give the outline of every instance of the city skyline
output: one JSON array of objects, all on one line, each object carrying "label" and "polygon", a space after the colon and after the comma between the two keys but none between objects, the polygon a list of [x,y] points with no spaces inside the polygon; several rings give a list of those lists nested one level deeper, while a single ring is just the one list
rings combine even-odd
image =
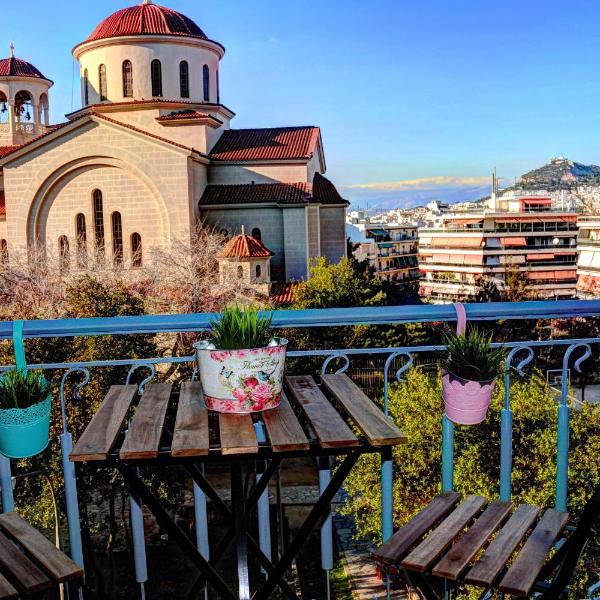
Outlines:
[{"label": "city skyline", "polygon": [[[560,154],[585,163],[600,162],[591,132],[600,125],[594,102],[599,84],[590,77],[600,46],[593,24],[600,18],[600,7],[580,0],[573,2],[568,13],[554,2],[536,2],[523,7],[513,0],[496,7],[463,1],[447,6],[436,0],[426,12],[412,5],[383,1],[367,7],[356,1],[321,4],[311,3],[285,5],[266,0],[234,8],[225,3],[204,8],[188,0],[165,0],[161,3],[192,16],[211,38],[223,43],[228,50],[221,69],[223,102],[240,115],[233,122],[233,128],[290,124],[320,125],[328,151],[328,174],[351,199],[366,197],[364,192],[389,194],[397,181],[399,191],[445,188],[450,179],[453,187],[469,187],[476,178],[483,184],[494,166],[506,181],[546,162],[552,156]],[[90,5],[60,1],[49,4],[33,0],[29,19],[23,19],[16,4],[4,7],[3,54],[8,55],[8,44],[14,40],[17,56],[29,60],[55,81],[51,100],[52,122],[62,122],[64,114],[79,107],[79,81],[70,50],[107,14],[133,3],[112,0]],[[542,16],[545,27],[534,26]]]}]

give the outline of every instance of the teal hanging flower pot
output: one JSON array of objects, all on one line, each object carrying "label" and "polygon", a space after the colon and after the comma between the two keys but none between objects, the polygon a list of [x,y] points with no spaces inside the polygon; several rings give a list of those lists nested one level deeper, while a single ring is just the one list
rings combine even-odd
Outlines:
[{"label": "teal hanging flower pot", "polygon": [[18,459],[31,457],[40,453],[48,446],[51,405],[51,385],[40,372],[15,369],[0,377],[0,454],[10,458]]},{"label": "teal hanging flower pot", "polygon": [[29,458],[38,454],[45,450],[49,443],[49,431],[51,407],[51,396],[47,399],[24,409],[17,408],[7,409],[0,409],[0,454],[13,459]]}]

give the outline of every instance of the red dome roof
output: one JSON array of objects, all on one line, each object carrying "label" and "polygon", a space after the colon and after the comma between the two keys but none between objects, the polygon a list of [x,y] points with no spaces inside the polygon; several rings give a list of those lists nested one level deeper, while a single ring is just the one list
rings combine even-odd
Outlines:
[{"label": "red dome roof", "polygon": [[165,35],[208,39],[202,30],[190,19],[184,15],[163,6],[155,5],[149,0],[145,0],[142,4],[117,11],[100,23],[84,43],[102,39],[124,36],[149,35]]},{"label": "red dome roof", "polygon": [[47,80],[49,81],[36,67],[29,63],[20,59],[11,56],[11,57],[4,59],[0,59],[0,77],[6,76],[23,77],[28,77]]}]

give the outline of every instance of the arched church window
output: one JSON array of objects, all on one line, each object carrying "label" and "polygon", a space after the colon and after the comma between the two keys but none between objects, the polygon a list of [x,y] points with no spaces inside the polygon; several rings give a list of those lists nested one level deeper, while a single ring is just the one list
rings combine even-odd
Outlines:
[{"label": "arched church window", "polygon": [[189,66],[187,61],[181,61],[179,66],[180,74],[180,96],[183,98],[190,98],[189,77]]},{"label": "arched church window", "polygon": [[208,65],[203,65],[203,86],[204,102],[210,102],[210,71]]},{"label": "arched church window", "polygon": [[107,74],[106,67],[103,63],[99,67],[99,93],[100,101],[104,101],[107,100]]},{"label": "arched church window", "polygon": [[96,247],[96,251],[99,257],[104,253],[105,243],[104,215],[103,208],[103,198],[102,193],[99,189],[95,189],[92,194],[94,229]]},{"label": "arched church window", "polygon": [[139,233],[135,232],[131,235],[131,259],[132,267],[137,268],[142,267],[143,256],[142,239]]},{"label": "arched church window", "polygon": [[68,271],[70,267],[70,250],[68,236],[63,235],[59,237],[59,267],[61,272]]},{"label": "arched church window", "polygon": [[260,265],[256,265],[255,271],[256,277],[257,279],[261,277],[262,273],[262,269]]},{"label": "arched church window", "polygon": [[85,267],[87,262],[87,240],[86,223],[85,214],[79,213],[76,217],[76,231],[77,253],[77,265],[81,268]]},{"label": "arched church window", "polygon": [[121,214],[118,212],[113,212],[111,216],[112,235],[113,245],[113,260],[115,266],[121,265],[123,261],[123,254],[124,250],[123,245],[123,235]]},{"label": "arched church window", "polygon": [[123,92],[123,96],[127,98],[129,97],[133,97],[133,71],[132,62],[129,60],[125,60],[122,65]]},{"label": "arched church window", "polygon": [[162,78],[162,66],[159,60],[156,59],[151,62],[151,74],[152,96],[155,97],[160,97],[163,95]]},{"label": "arched church window", "polygon": [[89,105],[89,74],[88,69],[85,69],[84,72],[83,81],[84,99],[84,103],[85,105]]},{"label": "arched church window", "polygon": [[5,94],[0,90],[0,125],[8,122],[9,111],[8,110],[8,100]]},{"label": "arched church window", "polygon": [[33,120],[33,116],[32,99],[30,93],[26,91],[19,91],[15,96],[15,112],[18,122],[28,122]]},{"label": "arched church window", "polygon": [[237,267],[237,275],[238,279],[242,279],[244,275],[243,268],[241,265]]},{"label": "arched church window", "polygon": [[0,267],[4,268],[8,266],[9,261],[7,239],[0,239]]},{"label": "arched church window", "polygon": [[258,228],[253,228],[252,231],[251,236],[260,241],[262,241],[262,234],[260,229]]}]

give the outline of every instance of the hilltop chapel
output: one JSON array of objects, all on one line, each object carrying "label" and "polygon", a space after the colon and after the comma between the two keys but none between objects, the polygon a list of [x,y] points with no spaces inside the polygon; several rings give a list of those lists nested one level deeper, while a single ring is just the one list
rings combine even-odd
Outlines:
[{"label": "hilltop chapel", "polygon": [[141,4],[117,11],[98,25],[87,39],[72,50],[80,69],[82,108],[67,115],[67,122],[52,126],[49,120],[49,91],[54,83],[32,64],[16,57],[12,44],[9,57],[0,61],[0,261],[8,262],[12,253],[38,243],[63,257],[71,255],[70,266],[84,261],[87,253],[101,249],[106,259],[125,268],[141,265],[153,247],[168,249],[175,239],[189,239],[199,219],[234,237],[243,229],[271,252],[270,273],[273,281],[305,280],[312,259],[322,256],[335,263],[346,255],[345,214],[347,203],[324,175],[326,167],[320,128],[311,126],[235,130],[229,126],[235,115],[222,101],[218,74],[225,47],[210,39],[193,20],[171,9],[144,0]]}]

